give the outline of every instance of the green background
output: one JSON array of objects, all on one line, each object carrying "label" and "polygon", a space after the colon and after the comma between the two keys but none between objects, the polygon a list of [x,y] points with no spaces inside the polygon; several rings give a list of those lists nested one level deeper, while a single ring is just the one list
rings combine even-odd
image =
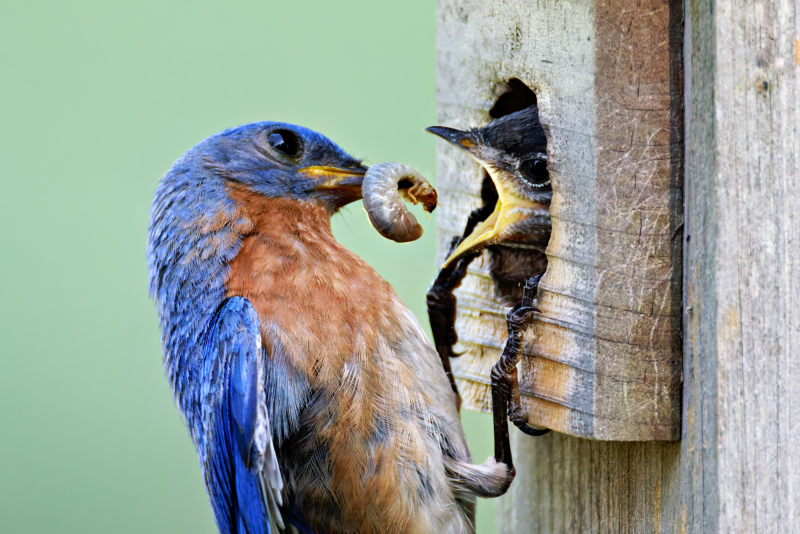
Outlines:
[{"label": "green background", "polygon": [[[432,0],[293,2],[4,2],[0,7],[0,156],[3,183],[0,195],[0,258],[2,362],[0,369],[0,531],[18,533],[215,533],[193,446],[172,402],[162,371],[156,312],[148,298],[145,249],[149,205],[158,179],[175,159],[201,139],[226,127],[258,120],[281,120],[315,128],[367,162],[400,161],[435,179],[435,139],[422,129],[435,123],[435,4]],[[419,242],[400,246],[382,239],[369,225],[359,203],[334,222],[336,237],[378,269],[427,327],[423,295],[434,275],[435,222],[418,215],[427,231]],[[465,413],[464,419],[476,461],[490,455],[491,425],[487,416]],[[478,518],[479,533],[493,532],[493,502],[481,501]]]}]

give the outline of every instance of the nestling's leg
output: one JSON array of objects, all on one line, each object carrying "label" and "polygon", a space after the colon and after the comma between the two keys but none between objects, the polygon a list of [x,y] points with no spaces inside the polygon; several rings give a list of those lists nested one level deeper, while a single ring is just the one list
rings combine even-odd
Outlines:
[{"label": "nestling's leg", "polygon": [[502,354],[497,363],[493,366],[491,374],[495,449],[495,459],[506,464],[513,472],[513,461],[511,455],[508,425],[508,416],[524,433],[535,436],[547,433],[548,429],[538,430],[526,424],[527,419],[522,412],[519,396],[519,387],[516,366],[519,361],[522,335],[534,310],[534,295],[542,273],[528,280],[524,289],[522,302],[510,310],[507,317],[508,338]]},{"label": "nestling's leg", "polygon": [[[461,284],[465,276],[469,265],[481,252],[477,251],[464,254],[449,266],[440,271],[428,292],[426,298],[428,313],[435,347],[441,359],[443,367],[447,375],[456,398],[457,406],[460,410],[461,399],[451,369],[450,358],[460,356],[454,352],[452,347],[458,340],[455,328],[456,306],[456,298],[452,292]],[[472,233],[476,226],[491,214],[493,207],[489,204],[475,210],[470,214],[462,236],[453,238],[449,252],[448,257],[463,240]]]},{"label": "nestling's leg", "polygon": [[[515,371],[507,376],[509,377],[511,395],[509,399],[509,404],[508,415],[510,420],[524,433],[531,436],[540,436],[548,433],[551,429],[533,427],[527,424],[528,420],[527,414],[521,405],[520,398],[518,377]],[[523,307],[525,304],[525,299],[528,298],[528,306],[533,305],[533,296],[544,273],[544,271],[530,278],[526,284],[523,300]],[[522,326],[523,331],[527,327],[527,323]],[[516,360],[519,361],[519,355]]]},{"label": "nestling's leg", "polygon": [[522,335],[535,308],[533,297],[542,274],[528,280],[524,289],[523,300],[508,313],[508,339],[501,356],[491,372],[495,451],[495,455],[482,464],[475,465],[458,462],[450,458],[445,458],[446,471],[456,492],[462,492],[483,497],[497,497],[504,494],[515,477],[515,471],[511,454],[508,421],[509,416],[522,431],[531,435],[541,435],[550,431],[548,429],[538,430],[526,424],[527,419],[522,412],[519,401],[519,391],[516,370],[516,365],[519,360]]}]

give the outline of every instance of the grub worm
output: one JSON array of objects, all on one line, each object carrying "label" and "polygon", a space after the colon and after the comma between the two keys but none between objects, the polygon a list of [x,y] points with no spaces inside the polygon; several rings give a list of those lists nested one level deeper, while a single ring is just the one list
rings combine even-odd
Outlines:
[{"label": "grub worm", "polygon": [[404,200],[413,204],[421,203],[426,212],[432,212],[437,204],[437,193],[424,177],[411,167],[393,162],[375,164],[368,169],[362,185],[363,202],[372,225],[383,236],[397,242],[407,242],[416,240],[423,234],[423,228],[405,206]]}]

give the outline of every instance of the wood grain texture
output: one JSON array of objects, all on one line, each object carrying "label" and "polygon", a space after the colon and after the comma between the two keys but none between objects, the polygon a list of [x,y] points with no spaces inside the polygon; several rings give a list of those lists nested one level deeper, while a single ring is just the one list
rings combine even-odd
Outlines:
[{"label": "wood grain texture", "polygon": [[679,502],[680,460],[680,445],[676,443],[638,442],[607,442],[590,440],[552,433],[535,440],[518,432],[511,437],[517,475],[508,494],[499,499],[497,511],[498,532],[520,534],[590,533],[639,534],[649,533],[681,534]]},{"label": "wood grain texture", "polygon": [[787,0],[722,3],[705,0],[687,3],[686,51],[687,55],[687,154],[684,311],[685,335],[684,435],[681,483],[683,525],[687,532],[796,532],[800,511],[800,386],[800,130],[800,2]]},{"label": "wood grain texture", "polygon": [[[441,0],[439,11],[439,99],[441,124],[460,128],[486,124],[489,109],[510,78],[518,78],[537,92],[541,121],[548,135],[549,166],[555,190],[552,205],[553,234],[548,249],[549,268],[540,285],[538,307],[542,312],[526,335],[521,372],[521,391],[530,422],[573,435],[608,440],[676,440],[680,431],[680,239],[672,239],[682,216],[680,34],[670,34],[670,12],[667,0],[616,2],[492,2]],[[489,273],[488,252],[474,264],[457,294],[459,305],[456,327],[463,355],[452,363],[467,409],[490,411],[488,374],[505,341],[505,308],[515,303],[500,300]],[[459,234],[469,211],[478,205],[482,174],[475,164],[449,147],[442,147],[439,174],[443,209],[439,220],[441,255],[452,236]]]}]

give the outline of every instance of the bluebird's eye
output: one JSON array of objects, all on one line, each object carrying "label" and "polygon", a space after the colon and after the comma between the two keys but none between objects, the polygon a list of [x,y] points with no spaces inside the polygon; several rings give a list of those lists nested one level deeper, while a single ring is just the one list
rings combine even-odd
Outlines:
[{"label": "bluebird's eye", "polygon": [[526,180],[532,184],[532,185],[540,187],[549,183],[549,173],[547,169],[547,164],[546,160],[537,158],[524,161],[521,166],[522,173]]},{"label": "bluebird's eye", "polygon": [[288,156],[297,156],[301,150],[301,143],[297,136],[293,133],[287,130],[277,130],[268,134],[267,139],[270,146],[282,153]]}]

